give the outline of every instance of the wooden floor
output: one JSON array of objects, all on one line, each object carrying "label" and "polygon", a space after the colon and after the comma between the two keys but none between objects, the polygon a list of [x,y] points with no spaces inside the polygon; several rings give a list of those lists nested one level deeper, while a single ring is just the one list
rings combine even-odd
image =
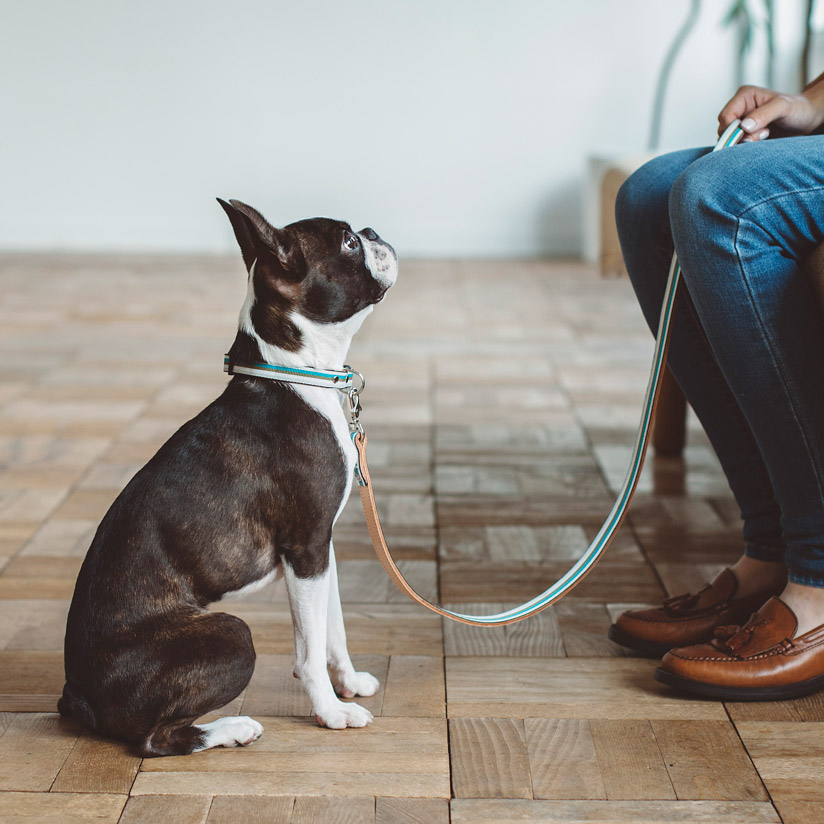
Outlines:
[{"label": "wooden floor", "polygon": [[[264,723],[265,735],[252,747],[141,762],[121,744],[97,739],[54,713],[62,682],[62,638],[73,581],[98,521],[120,489],[171,432],[219,393],[226,380],[220,368],[246,287],[239,259],[5,258],[0,267],[0,821],[121,822],[426,822],[679,822],[820,824],[824,819],[823,696],[776,704],[729,704],[680,698],[652,680],[653,662],[625,654],[605,638],[611,615],[699,585],[740,553],[738,514],[707,441],[693,426],[685,461],[649,461],[628,523],[595,572],[571,596],[528,622],[500,629],[446,624],[395,592],[372,553],[355,494],[339,523],[335,539],[350,648],[358,665],[382,679],[380,694],[363,701],[377,717],[368,729],[337,732],[317,728],[291,670],[292,636],[282,583],[222,606],[250,623],[259,658],[250,687],[224,712],[250,714]],[[652,346],[626,281],[602,281],[582,264],[550,262],[410,262],[402,265],[400,281],[357,338],[350,361],[367,376],[364,420],[370,440],[370,463],[388,537],[406,573],[424,595],[467,609],[494,609],[532,597],[567,569],[601,525],[625,472]]]}]

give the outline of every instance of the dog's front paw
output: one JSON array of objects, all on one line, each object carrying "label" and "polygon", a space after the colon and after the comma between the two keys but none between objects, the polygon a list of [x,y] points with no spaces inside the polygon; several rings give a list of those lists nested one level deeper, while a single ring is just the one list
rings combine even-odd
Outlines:
[{"label": "dog's front paw", "polygon": [[351,698],[356,696],[367,697],[374,695],[378,690],[380,686],[379,680],[367,672],[353,672],[347,676],[340,677],[335,685],[338,695],[345,698]]},{"label": "dog's front paw", "polygon": [[357,728],[364,727],[371,723],[373,716],[371,712],[358,704],[338,702],[328,709],[315,712],[315,717],[319,725],[332,729],[344,729],[348,727]]}]

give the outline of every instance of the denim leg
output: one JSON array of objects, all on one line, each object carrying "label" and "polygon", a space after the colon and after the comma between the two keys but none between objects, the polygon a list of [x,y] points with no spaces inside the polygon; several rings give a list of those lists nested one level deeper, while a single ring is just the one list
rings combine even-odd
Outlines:
[{"label": "denim leg", "polygon": [[824,587],[824,318],[813,290],[798,265],[824,238],[824,137],[810,136],[746,144],[698,158],[684,170],[673,185],[668,202],[671,227],[686,286],[716,360],[748,424],[765,465],[780,512],[790,581]]},{"label": "denim leg", "polygon": [[[715,359],[682,279],[671,325],[671,341],[668,353],[668,365],[700,420],[715,450],[741,511],[747,555],[761,560],[778,561],[784,558],[784,544],[781,535],[779,507],[775,500],[767,470],[749,426]],[[673,248],[668,209],[669,194],[674,182],[693,162],[708,153],[709,149],[692,149],[655,158],[630,177],[619,191],[616,203],[616,218],[624,258],[632,284],[650,329],[656,334]]]}]

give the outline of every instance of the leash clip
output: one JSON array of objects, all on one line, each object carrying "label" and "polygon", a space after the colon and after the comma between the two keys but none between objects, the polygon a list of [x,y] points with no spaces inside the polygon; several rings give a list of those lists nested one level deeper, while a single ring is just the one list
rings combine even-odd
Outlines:
[{"label": "leash clip", "polygon": [[360,386],[355,386],[353,380],[353,385],[345,391],[348,400],[349,414],[349,424],[350,432],[353,437],[357,434],[364,435],[364,430],[359,420],[359,416],[362,409],[359,395],[365,388],[365,379],[362,373],[358,372],[348,365],[344,365],[345,370],[351,372],[353,376],[358,378],[360,382]]}]

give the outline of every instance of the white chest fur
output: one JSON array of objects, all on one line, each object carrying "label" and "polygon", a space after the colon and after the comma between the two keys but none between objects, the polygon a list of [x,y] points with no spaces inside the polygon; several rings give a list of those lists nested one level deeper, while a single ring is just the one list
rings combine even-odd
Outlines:
[{"label": "white chest fur", "polygon": [[335,516],[336,522],[349,497],[357,454],[355,447],[351,440],[349,428],[342,404],[343,397],[340,392],[324,388],[306,386],[293,384],[292,387],[312,408],[329,421],[334,435],[340,449],[345,471],[346,484],[344,494]]}]

